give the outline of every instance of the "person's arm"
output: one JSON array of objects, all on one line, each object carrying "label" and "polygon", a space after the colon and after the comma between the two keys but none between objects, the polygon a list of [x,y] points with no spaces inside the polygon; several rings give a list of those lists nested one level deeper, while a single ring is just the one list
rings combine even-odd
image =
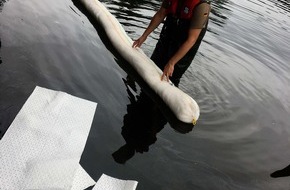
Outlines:
[{"label": "person's arm", "polygon": [[174,65],[182,58],[184,57],[186,53],[190,50],[195,43],[198,38],[200,33],[202,29],[190,29],[188,33],[188,37],[186,41],[182,44],[178,50],[168,62],[165,66],[163,72],[161,79],[162,81],[164,78],[165,77],[167,81],[169,81],[169,77],[171,77],[173,73],[174,69]]},{"label": "person's arm", "polygon": [[163,72],[161,79],[162,81],[165,77],[169,82],[169,77],[171,77],[174,71],[174,65],[182,58],[183,58],[196,42],[202,29],[206,23],[207,22],[210,10],[210,5],[206,3],[202,3],[197,7],[195,9],[191,22],[187,40],[182,44],[178,50],[171,58],[165,66]]},{"label": "person's arm", "polygon": [[155,14],[152,18],[149,25],[148,26],[140,38],[133,42],[133,43],[132,47],[137,48],[135,47],[140,47],[145,40],[146,40],[148,35],[156,28],[157,28],[162,21],[163,21],[166,16],[166,9],[163,7],[161,7]]}]

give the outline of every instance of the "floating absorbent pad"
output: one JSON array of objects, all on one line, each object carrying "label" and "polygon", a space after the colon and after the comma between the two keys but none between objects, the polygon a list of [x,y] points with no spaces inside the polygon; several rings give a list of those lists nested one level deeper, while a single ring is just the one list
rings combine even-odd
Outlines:
[{"label": "floating absorbent pad", "polygon": [[133,42],[127,35],[123,28],[116,18],[108,11],[104,5],[97,0],[79,0],[96,20],[97,20],[104,29],[108,37],[113,45],[116,49],[123,57],[126,60],[133,66],[138,73],[145,81],[163,100],[172,111],[178,119],[182,121],[187,123],[191,123],[195,124],[199,117],[200,113],[199,107],[195,100],[185,93],[178,88],[165,81],[161,81],[162,72],[149,57],[146,56],[143,51],[139,48],[132,48]]},{"label": "floating absorbent pad", "polygon": [[65,93],[51,90],[39,87],[36,87],[8,129],[6,133],[0,142],[0,190],[46,189],[85,189],[95,183],[79,164],[80,159],[87,139],[94,115],[97,104],[93,102],[78,98]]},{"label": "floating absorbent pad", "polygon": [[104,174],[103,174],[97,182],[98,183],[94,186],[93,190],[135,190],[137,186],[138,181],[128,180],[122,180],[111,177]]},{"label": "floating absorbent pad", "polygon": [[97,183],[88,174],[79,164],[80,159],[86,142],[93,119],[97,103],[78,98],[65,93],[51,90],[39,87],[36,87],[10,126],[0,142],[0,190],[46,190],[50,189],[67,190],[83,190],[91,186],[95,185],[94,190],[135,190],[137,185],[137,181],[122,180],[110,177],[104,174],[100,178]]}]

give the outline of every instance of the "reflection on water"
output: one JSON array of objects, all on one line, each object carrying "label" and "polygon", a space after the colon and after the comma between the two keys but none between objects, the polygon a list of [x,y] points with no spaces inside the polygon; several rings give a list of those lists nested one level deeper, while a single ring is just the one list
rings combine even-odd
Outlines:
[{"label": "reflection on water", "polygon": [[134,82],[132,83],[130,77],[124,80],[128,94],[130,102],[127,106],[127,113],[123,119],[122,135],[125,140],[126,144],[124,145],[112,154],[116,162],[123,164],[128,160],[134,156],[135,152],[139,153],[148,152],[150,145],[154,144],[157,139],[156,134],[160,132],[164,127],[167,122],[165,118],[162,114],[157,106],[143,91],[135,97],[131,90],[134,90]]},{"label": "reflection on water", "polygon": [[7,0],[0,0],[0,13],[2,11],[4,4]]},{"label": "reflection on water", "polygon": [[221,27],[226,23],[226,21],[228,18],[227,14],[230,14],[231,12],[232,11],[228,8],[227,8],[229,1],[230,0],[214,0],[210,2],[212,7],[210,17],[210,22],[213,24],[215,24]]},{"label": "reflection on water", "polygon": [[0,64],[2,64],[1,51],[1,36],[0,39]]},{"label": "reflection on water", "polygon": [[[0,14],[1,12],[5,2],[7,1],[5,0],[0,0]],[[0,65],[2,63],[1,52],[1,35],[0,38]],[[0,132],[0,140],[1,138],[1,130]],[[1,129],[1,122],[0,124],[0,131]]]},{"label": "reflection on water", "polygon": [[290,13],[290,4],[289,0],[272,0],[273,3],[275,3],[275,7],[276,6]]},{"label": "reflection on water", "polygon": [[[156,135],[162,130],[167,123],[169,123],[169,126],[173,128],[176,132],[184,134],[192,131],[194,126],[191,124],[189,124],[178,121],[178,119],[174,117],[170,110],[164,105],[162,107],[162,103],[160,99],[156,100],[157,96],[152,96],[152,91],[144,86],[141,81],[140,85],[144,87],[138,95],[133,95],[138,93],[137,90],[135,81],[128,75],[126,79],[123,79],[130,102],[127,106],[127,112],[123,118],[122,135],[125,140],[126,144],[121,147],[115,152],[112,154],[116,162],[124,164],[128,160],[134,156],[135,152],[138,153],[149,152],[149,146],[155,143],[157,139]],[[148,92],[151,96],[151,97],[147,95]]]},{"label": "reflection on water", "polygon": [[[2,127],[2,124],[0,120],[0,140],[1,140],[4,134],[2,131],[4,127]],[[5,2],[7,1],[5,0],[0,0],[0,14],[1,12]],[[2,36],[0,36],[0,64],[2,64],[2,60],[1,49],[2,45],[1,47],[1,40]]]}]

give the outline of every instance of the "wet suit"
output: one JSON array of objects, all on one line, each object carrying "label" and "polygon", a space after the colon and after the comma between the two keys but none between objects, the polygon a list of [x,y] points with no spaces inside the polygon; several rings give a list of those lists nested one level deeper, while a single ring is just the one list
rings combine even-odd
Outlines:
[{"label": "wet suit", "polygon": [[[182,59],[178,61],[174,68],[173,76],[169,79],[177,86],[179,85],[180,79],[184,73],[190,65],[197,51],[206,32],[207,27],[208,23],[209,7],[209,2],[201,0],[198,4],[194,6],[191,18],[182,18],[182,11],[188,11],[187,7],[184,7],[184,0],[178,0],[178,5],[175,13],[173,14],[169,12],[164,23],[160,36],[160,38],[151,57],[151,58],[162,71],[163,69],[170,59],[177,51],[182,44],[186,41],[189,29],[202,29],[197,40],[193,46],[186,54]],[[164,8],[169,9],[172,1],[168,0],[164,0],[162,5]]]}]

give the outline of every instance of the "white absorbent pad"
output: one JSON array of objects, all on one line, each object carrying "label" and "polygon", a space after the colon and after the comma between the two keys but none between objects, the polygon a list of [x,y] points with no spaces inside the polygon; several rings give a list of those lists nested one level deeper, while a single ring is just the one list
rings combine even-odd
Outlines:
[{"label": "white absorbent pad", "polygon": [[138,182],[137,181],[129,180],[122,180],[111,177],[104,174],[103,174],[97,182],[98,183],[94,186],[93,190],[135,190],[137,186]]},{"label": "white absorbent pad", "polygon": [[195,124],[198,119],[200,114],[200,110],[198,105],[195,100],[185,93],[178,88],[165,81],[161,81],[162,72],[149,57],[147,57],[143,51],[139,48],[132,48],[133,42],[128,36],[123,28],[116,18],[108,11],[104,5],[97,0],[79,0],[99,23],[101,24],[111,42],[116,49],[123,57],[126,60],[133,66],[138,73],[146,82],[162,99],[168,106],[179,120],[187,123],[191,123]]},{"label": "white absorbent pad", "polygon": [[0,142],[0,190],[46,189],[85,189],[95,183],[79,164],[80,159],[88,136],[93,119],[97,103],[72,96],[66,93],[51,90],[39,87],[36,87],[8,129],[6,133]]}]

